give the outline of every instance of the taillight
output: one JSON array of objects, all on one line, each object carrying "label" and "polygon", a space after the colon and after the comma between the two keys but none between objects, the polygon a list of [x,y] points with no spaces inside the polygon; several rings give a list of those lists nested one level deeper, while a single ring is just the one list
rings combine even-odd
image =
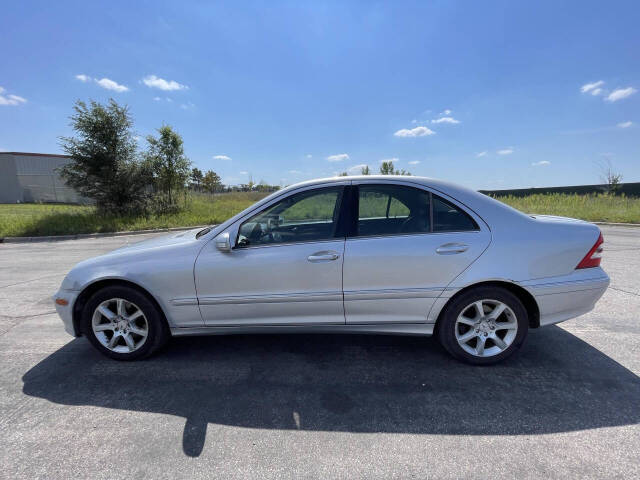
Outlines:
[{"label": "taillight", "polygon": [[601,232],[598,239],[596,242],[579,264],[577,265],[576,269],[591,268],[600,266],[603,248],[602,246],[603,242],[603,236]]}]

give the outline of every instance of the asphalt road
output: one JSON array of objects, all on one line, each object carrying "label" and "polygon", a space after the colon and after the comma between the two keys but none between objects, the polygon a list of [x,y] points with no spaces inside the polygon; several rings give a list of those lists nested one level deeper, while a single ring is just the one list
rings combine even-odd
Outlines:
[{"label": "asphalt road", "polygon": [[0,477],[9,478],[344,478],[483,478],[506,476],[513,478],[640,478],[640,228],[605,228],[605,267],[613,283],[593,312],[562,324],[531,332],[523,349],[505,363],[489,368],[471,367],[455,362],[430,338],[377,336],[240,336],[175,339],[161,354],[145,362],[121,363],[102,358],[84,339],[73,339],[64,332],[50,300],[67,271],[78,261],[142,238],[138,236],[20,244],[0,244]]}]

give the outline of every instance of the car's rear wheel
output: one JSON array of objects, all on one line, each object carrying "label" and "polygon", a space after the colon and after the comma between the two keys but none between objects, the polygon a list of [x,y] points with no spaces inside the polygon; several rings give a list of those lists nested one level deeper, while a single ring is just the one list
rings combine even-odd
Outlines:
[{"label": "car's rear wheel", "polygon": [[151,300],[143,293],[133,288],[118,285],[104,288],[93,294],[84,307],[82,314],[82,321],[83,331],[93,345],[102,353],[111,358],[119,360],[135,360],[149,356],[161,347],[170,336],[162,314]]},{"label": "car's rear wheel", "polygon": [[527,311],[517,296],[505,289],[497,287],[479,287],[470,290],[455,298],[445,307],[437,327],[438,338],[445,349],[456,358],[471,364],[480,365],[493,364],[505,359],[518,350],[524,341],[528,332],[528,320]]}]

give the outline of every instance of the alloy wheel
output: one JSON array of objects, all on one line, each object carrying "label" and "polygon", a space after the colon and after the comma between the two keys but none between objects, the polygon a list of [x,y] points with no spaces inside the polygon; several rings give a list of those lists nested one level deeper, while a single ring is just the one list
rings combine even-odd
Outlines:
[{"label": "alloy wheel", "polygon": [[518,325],[516,316],[511,308],[500,300],[484,299],[475,301],[464,308],[458,316],[455,325],[455,337],[460,347],[468,353],[477,357],[489,357],[497,355],[506,350],[514,341],[517,335]]},{"label": "alloy wheel", "polygon": [[130,353],[139,349],[147,339],[149,331],[149,324],[143,312],[136,304],[121,298],[112,298],[99,304],[92,315],[92,330],[97,340],[106,348],[117,353]]}]

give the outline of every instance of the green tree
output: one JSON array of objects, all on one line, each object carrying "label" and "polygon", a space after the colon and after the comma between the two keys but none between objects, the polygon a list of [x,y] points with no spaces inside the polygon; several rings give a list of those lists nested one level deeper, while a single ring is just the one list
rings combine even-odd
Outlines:
[{"label": "green tree", "polygon": [[132,120],[127,106],[120,106],[111,98],[106,106],[92,100],[89,105],[79,100],[74,105],[74,113],[70,118],[75,137],[60,137],[62,149],[71,157],[71,161],[59,170],[67,185],[73,188],[83,196],[93,200],[100,211],[110,213],[140,213],[146,209],[149,193],[150,173],[138,160],[137,145],[132,132]]},{"label": "green tree", "polygon": [[380,167],[380,174],[385,175],[411,175],[411,173],[407,171],[403,170],[396,170],[392,161],[383,161]]},{"label": "green tree", "polygon": [[184,190],[186,182],[190,175],[191,162],[184,154],[182,137],[168,125],[164,125],[156,131],[160,134],[157,138],[152,135],[147,136],[148,149],[145,155],[146,161],[152,171],[156,189],[166,196],[166,206],[173,209],[177,204],[177,193]]},{"label": "green tree", "polygon": [[349,176],[347,175],[349,174],[345,171],[346,172],[339,173],[338,176],[343,177]]},{"label": "green tree", "polygon": [[204,175],[203,182],[203,186],[207,191],[211,193],[215,193],[222,186],[221,179],[217,173],[209,169]]},{"label": "green tree", "polygon": [[197,191],[199,191],[202,185],[203,180],[204,176],[201,170],[196,167],[195,167],[191,170],[190,179],[192,183],[192,187]]},{"label": "green tree", "polygon": [[621,186],[623,178],[622,174],[614,170],[613,166],[609,158],[600,163],[600,167],[601,171],[600,177],[601,181],[605,184],[606,191],[610,194],[614,194],[618,192]]},{"label": "green tree", "polygon": [[361,172],[362,175],[370,175],[370,169],[368,165],[364,165],[366,166],[362,167]]}]

